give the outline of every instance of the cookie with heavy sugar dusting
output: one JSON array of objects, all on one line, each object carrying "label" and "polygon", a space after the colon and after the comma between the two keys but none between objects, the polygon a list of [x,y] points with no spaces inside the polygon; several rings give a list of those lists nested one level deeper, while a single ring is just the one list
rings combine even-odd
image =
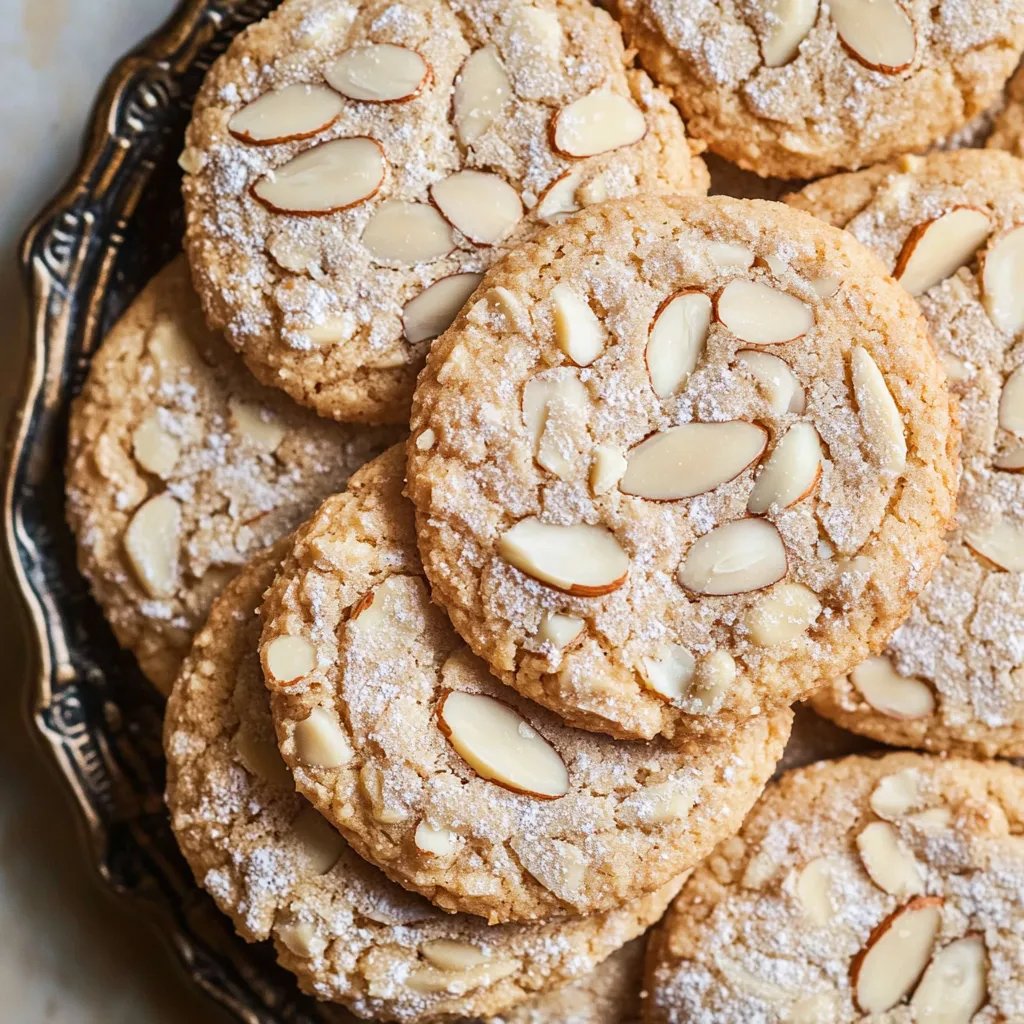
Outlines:
[{"label": "cookie with heavy sugar dusting", "polygon": [[[478,917],[445,914],[390,881],[354,853],[328,822],[297,793],[277,749],[258,653],[261,624],[256,610],[290,545],[284,541],[249,565],[214,604],[208,624],[199,634],[169,700],[164,736],[168,762],[168,803],[177,839],[197,879],[250,942],[273,938],[281,964],[296,974],[303,989],[321,999],[343,1003],[365,1018],[410,1022],[504,1013],[528,999],[562,985],[590,985],[589,972],[660,916],[679,882],[596,917],[490,927]],[[512,1014],[508,1020],[529,1022],[545,1019]]]},{"label": "cookie with heavy sugar dusting", "polygon": [[868,1020],[885,1024],[933,1021],[985,1024],[1024,1018],[1024,771],[1005,763],[939,759],[913,753],[895,753],[879,759],[852,757],[790,772],[767,790],[737,835],[726,841],[695,871],[649,943],[646,1024],[848,1024]]},{"label": "cookie with heavy sugar dusting", "polygon": [[408,471],[425,573],[458,632],[505,682],[578,726],[625,737],[722,732],[802,697],[882,647],[937,564],[955,498],[958,436],[941,370],[919,310],[874,255],[846,234],[779,204],[744,200],[643,197],[584,210],[497,264],[454,326],[433,347],[415,397]]},{"label": "cookie with heavy sugar dusting", "polygon": [[829,0],[773,0],[757,3],[746,0],[620,0],[618,5],[629,44],[638,48],[642,63],[656,81],[670,89],[692,133],[719,154],[758,174],[790,178],[811,178],[842,169],[863,167],[912,150],[922,150],[952,134],[996,102],[1024,47],[1024,2],[1020,0],[940,0]]},{"label": "cookie with heavy sugar dusting", "polygon": [[251,555],[291,530],[326,496],[342,488],[351,472],[401,436],[399,429],[332,425],[256,381],[229,347],[207,330],[182,257],[171,263],[144,289],[94,355],[86,383],[70,414],[66,515],[78,541],[78,562],[121,645],[133,651],[146,675],[166,694],[214,596]]},{"label": "cookie with heavy sugar dusting", "polygon": [[735,829],[773,771],[789,733],[791,712],[761,715],[724,739],[701,742],[624,742],[570,728],[557,717],[503,686],[466,647],[430,595],[416,548],[413,509],[402,495],[404,450],[397,446],[353,476],[348,492],[329,499],[298,533],[291,553],[266,598],[261,653],[282,752],[300,791],[339,828],[356,850],[405,887],[421,892],[441,908],[478,914],[494,922],[553,918],[604,911],[659,888],[698,862],[718,839]]},{"label": "cookie with heavy sugar dusting", "polygon": [[255,375],[323,415],[343,420],[404,422],[429,341],[444,331],[494,258],[579,207],[604,199],[643,192],[707,191],[707,172],[688,144],[679,114],[643,72],[631,68],[618,27],[606,13],[581,0],[370,0],[364,3],[288,0],[269,17],[241,34],[213,68],[196,103],[184,154],[187,245],[197,286],[210,319],[242,353]]},{"label": "cookie with heavy sugar dusting", "polygon": [[1021,642],[1024,628],[1024,309],[1024,163],[1000,151],[964,151],[910,159],[815,183],[788,201],[848,231],[877,252],[919,302],[961,408],[963,469],[957,512],[947,552],[929,584],[885,650],[813,697],[814,708],[845,727],[888,743],[985,756],[1024,756],[1024,671]]}]

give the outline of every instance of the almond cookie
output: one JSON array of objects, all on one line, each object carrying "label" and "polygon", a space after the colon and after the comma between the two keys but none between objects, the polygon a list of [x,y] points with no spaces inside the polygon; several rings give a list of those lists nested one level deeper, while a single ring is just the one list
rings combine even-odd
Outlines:
[{"label": "almond cookie", "polygon": [[84,390],[72,407],[67,470],[67,518],[78,540],[78,562],[121,645],[135,652],[144,673],[166,694],[213,598],[249,556],[292,529],[327,495],[341,489],[353,470],[398,438],[397,429],[347,427],[328,423],[257,383],[224,342],[207,331],[182,258],[156,275],[105,339],[93,359]]},{"label": "almond cookie", "polygon": [[627,743],[569,728],[555,716],[502,686],[458,638],[439,607],[432,603],[416,549],[413,508],[401,494],[405,452],[397,446],[353,476],[348,493],[330,498],[297,534],[293,549],[266,599],[261,654],[280,746],[299,790],[346,835],[353,848],[405,887],[421,892],[442,909],[480,914],[492,923],[594,913],[657,889],[698,862],[720,838],[735,830],[773,772],[789,734],[792,712],[761,716],[729,738],[707,743]]},{"label": "almond cookie", "polygon": [[687,143],[682,121],[665,94],[629,65],[618,27],[607,14],[582,0],[371,0],[358,4],[288,0],[266,20],[241,34],[213,68],[197,101],[184,155],[187,244],[198,289],[211,322],[223,330],[257,376],[326,416],[344,420],[404,422],[429,341],[444,331],[493,259],[567,213],[600,199],[650,191],[706,191],[708,174]]},{"label": "almond cookie", "polygon": [[1019,157],[1024,157],[1024,66],[1014,76],[1008,88],[1006,105],[996,120],[993,131],[987,142],[988,147],[1006,150]]},{"label": "almond cookie", "polygon": [[847,235],[780,204],[741,200],[644,197],[585,210],[495,266],[453,328],[435,343],[417,389],[408,469],[426,575],[458,632],[504,681],[579,726],[627,737],[722,731],[798,699],[883,646],[938,562],[955,492],[957,435],[939,365],[915,302],[886,275],[878,259]]},{"label": "almond cookie", "polygon": [[946,555],[907,618],[881,655],[870,659],[813,697],[814,708],[843,726],[887,743],[985,756],[1024,756],[1024,311],[1024,163],[1004,153],[981,150],[916,157],[816,183],[788,201],[848,231],[879,254],[894,275],[920,303],[961,408],[963,469],[957,513]]},{"label": "almond cookie", "polygon": [[625,33],[654,79],[671,90],[691,132],[717,153],[761,175],[804,179],[870,164],[938,142],[987,109],[998,98],[1024,47],[1024,0],[830,0],[825,4],[815,0],[618,0]]},{"label": "almond cookie", "polygon": [[262,554],[225,589],[186,660],[168,704],[165,732],[168,773],[167,799],[177,839],[197,879],[248,941],[273,938],[281,964],[296,974],[303,989],[318,998],[344,1003],[362,1016],[391,1021],[422,1021],[503,1012],[539,992],[584,978],[602,960],[657,920],[680,886],[677,882],[605,914],[544,924],[490,926],[475,916],[445,914],[393,883],[351,851],[339,834],[297,793],[277,750],[257,651],[261,626],[256,610],[288,546],[284,543]]},{"label": "almond cookie", "polygon": [[1024,771],[1004,763],[937,759],[907,752],[876,759],[852,757],[791,772],[768,789],[738,835],[726,841],[695,871],[651,941],[648,955],[646,1024],[850,1024],[869,1020],[875,1024],[991,1024],[1024,1019]]}]

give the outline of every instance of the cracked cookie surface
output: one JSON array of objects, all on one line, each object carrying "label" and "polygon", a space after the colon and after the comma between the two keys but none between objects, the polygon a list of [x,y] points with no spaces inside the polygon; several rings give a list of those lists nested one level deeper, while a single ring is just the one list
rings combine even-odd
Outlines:
[{"label": "cracked cookie surface", "polygon": [[801,697],[882,647],[939,560],[955,494],[957,432],[938,362],[917,306],[870,252],[843,233],[778,204],[742,200],[644,197],[585,210],[496,265],[453,327],[434,345],[416,393],[408,471],[423,564],[434,593],[462,637],[504,681],[576,725],[625,737],[720,732]]},{"label": "cracked cookie surface", "polygon": [[996,101],[1024,46],[1024,3],[1018,0],[966,3],[961,0],[834,0],[828,5],[815,0],[757,3],[747,0],[695,0],[684,5],[668,0],[620,0],[618,6],[628,43],[638,49],[644,68],[672,93],[694,135],[708,143],[711,150],[759,174],[790,178],[811,178],[842,169],[862,167],[908,151],[924,149],[960,128]]},{"label": "cracked cookie surface", "polygon": [[354,469],[402,436],[398,428],[369,428],[331,424],[296,406],[278,392],[258,384],[226,344],[207,330],[182,257],[159,273],[132,304],[95,353],[82,394],[73,404],[69,428],[66,515],[78,541],[78,562],[121,645],[134,652],[145,674],[166,694],[213,598],[250,556],[292,529],[327,495],[341,489]]},{"label": "cracked cookie surface", "polygon": [[895,753],[878,759],[852,757],[791,772],[769,787],[737,836],[727,840],[695,871],[648,945],[646,1024],[800,1024],[942,1020],[983,1024],[1020,1019],[1024,1013],[1024,913],[1019,896],[1024,886],[1024,771],[1005,763],[939,759],[913,753]]},{"label": "cracked cookie surface", "polygon": [[774,769],[790,731],[791,711],[762,715],[724,739],[714,741],[629,743],[569,728],[552,714],[505,688],[465,646],[430,597],[417,552],[412,506],[402,495],[404,451],[397,446],[354,475],[347,493],[329,499],[302,529],[265,603],[261,654],[282,753],[300,791],[340,829],[355,849],[401,884],[424,894],[441,908],[478,914],[494,922],[594,913],[656,889],[697,863],[715,841],[739,824]]},{"label": "cracked cookie surface", "polygon": [[812,697],[814,708],[844,727],[888,743],[984,756],[1024,756],[1024,370],[1024,317],[1018,296],[1024,275],[1024,162],[996,151],[965,151],[914,158],[815,183],[788,201],[849,232],[875,251],[916,293],[960,406],[962,475],[957,513],[945,557],[885,651]]},{"label": "cracked cookie surface", "polygon": [[223,330],[257,376],[325,416],[345,420],[404,422],[428,344],[450,322],[482,272],[498,255],[574,209],[598,200],[646,191],[707,191],[707,172],[687,141],[680,116],[645,74],[629,67],[618,27],[606,13],[581,0],[415,0],[336,3],[319,0],[287,0],[270,17],[242,33],[212,69],[197,100],[184,158],[187,243],[195,281],[211,322]]},{"label": "cracked cookie surface", "polygon": [[[297,793],[277,749],[258,652],[261,624],[256,610],[290,545],[284,542],[253,560],[215,603],[208,623],[200,633],[169,699],[164,743],[168,759],[168,802],[177,839],[197,879],[250,942],[273,938],[281,964],[296,974],[303,989],[320,999],[344,1003],[362,1016],[381,1020],[420,1021],[502,1013],[558,985],[590,985],[590,971],[658,918],[678,888],[678,881],[605,914],[548,923],[489,926],[478,917],[445,914],[389,880],[353,852],[330,824]],[[504,1018],[526,1024],[555,1017],[537,1016],[547,1000]],[[552,1005],[566,1005],[552,994]]]}]

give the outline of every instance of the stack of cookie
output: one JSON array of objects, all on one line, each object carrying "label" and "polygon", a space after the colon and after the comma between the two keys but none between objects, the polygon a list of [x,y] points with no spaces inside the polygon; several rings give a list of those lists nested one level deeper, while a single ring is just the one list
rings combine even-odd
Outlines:
[{"label": "stack of cookie", "polygon": [[[1024,45],[1024,4],[864,0],[672,5],[634,0],[620,6],[632,51],[609,15],[581,0],[287,0],[216,62],[198,99],[184,152],[187,255],[157,277],[98,351],[72,419],[68,506],[83,568],[120,641],[169,697],[165,730],[171,823],[196,877],[247,940],[270,939],[304,990],[372,1019],[418,1022],[464,1017],[616,1024],[639,1014],[643,933],[675,902],[647,952],[648,1022],[1024,1021],[1024,773],[1009,764],[901,753],[820,763],[788,773],[760,797],[785,750],[796,700],[874,740],[971,758],[1024,754],[1024,162],[992,148],[903,156],[958,131],[998,97]],[[806,177],[888,160],[810,184],[781,203],[706,194],[705,146],[761,176]],[[992,138],[1004,149],[1021,144],[1013,95]]]}]

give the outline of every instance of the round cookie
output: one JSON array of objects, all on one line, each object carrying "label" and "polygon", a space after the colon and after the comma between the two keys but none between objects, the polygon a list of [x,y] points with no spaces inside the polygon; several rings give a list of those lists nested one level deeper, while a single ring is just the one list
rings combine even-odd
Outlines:
[{"label": "round cookie", "polygon": [[1002,152],[979,150],[917,157],[816,183],[788,201],[848,231],[875,251],[918,298],[961,408],[963,470],[957,513],[944,559],[886,650],[812,697],[814,708],[841,725],[886,743],[979,756],[1024,756],[1024,408],[1024,308],[1020,299],[1024,278],[1024,163]]},{"label": "round cookie", "polygon": [[1024,157],[1024,66],[1011,79],[1007,90],[1006,105],[996,119],[993,130],[987,141],[987,147],[1006,150],[1019,157]]},{"label": "round cookie", "polygon": [[827,5],[816,0],[696,0],[685,5],[668,0],[618,0],[626,38],[654,79],[670,90],[691,131],[713,151],[760,175],[809,179],[838,170],[865,166],[939,141],[988,108],[998,98],[1024,47],[1024,1],[988,0],[967,4],[952,0],[831,0]]},{"label": "round cookie", "polygon": [[658,888],[697,863],[720,838],[736,828],[771,775],[789,734],[791,711],[761,716],[724,739],[713,741],[626,743],[575,729],[500,684],[458,638],[440,608],[432,604],[416,548],[412,505],[401,496],[404,451],[397,446],[353,476],[348,493],[330,498],[297,534],[294,547],[266,598],[261,653],[282,753],[300,791],[342,831],[354,849],[399,882],[447,910],[478,914],[494,922],[594,913]]},{"label": "round cookie", "polygon": [[78,543],[78,562],[121,645],[135,652],[144,673],[166,694],[213,598],[251,554],[291,530],[327,495],[341,489],[352,471],[400,436],[396,429],[346,427],[326,422],[255,381],[229,347],[207,330],[182,257],[169,264],[142,292],[96,351],[83,391],[72,406],[67,467],[67,517]]},{"label": "round cookie", "polygon": [[738,835],[726,841],[696,870],[651,940],[648,954],[646,1024],[850,1024],[868,1020],[882,1024],[939,1021],[987,1024],[1024,1018],[1024,771],[1004,763],[936,759],[907,752],[876,759],[852,757],[791,772],[766,792]]},{"label": "round cookie", "polygon": [[408,470],[426,576],[459,633],[505,682],[579,726],[630,738],[723,730],[802,697],[883,646],[938,562],[955,495],[957,434],[938,362],[915,302],[886,276],[879,260],[847,235],[779,204],[725,198],[644,197],[585,210],[495,266],[454,327],[435,343],[417,389]]},{"label": "round cookie", "polygon": [[167,800],[178,842],[196,877],[248,941],[273,938],[281,964],[296,974],[303,989],[320,999],[344,1003],[360,1015],[378,1020],[422,1021],[502,1012],[541,992],[585,978],[603,959],[657,920],[679,887],[678,881],[606,914],[547,923],[490,927],[478,917],[447,915],[391,882],[347,847],[342,838],[294,789],[276,746],[257,650],[261,626],[256,611],[288,545],[281,541],[273,550],[260,554],[223,592],[189,654],[168,703],[164,737],[168,764]]},{"label": "round cookie", "polygon": [[690,149],[679,114],[643,72],[629,68],[618,25],[585,0],[379,0],[343,5],[320,0],[287,0],[270,17],[242,33],[214,66],[196,103],[184,153],[187,242],[195,280],[211,323],[223,330],[257,376],[325,416],[344,420],[404,422],[429,342],[449,324],[483,271],[496,257],[572,210],[601,199],[644,192],[707,191],[707,171]]}]

